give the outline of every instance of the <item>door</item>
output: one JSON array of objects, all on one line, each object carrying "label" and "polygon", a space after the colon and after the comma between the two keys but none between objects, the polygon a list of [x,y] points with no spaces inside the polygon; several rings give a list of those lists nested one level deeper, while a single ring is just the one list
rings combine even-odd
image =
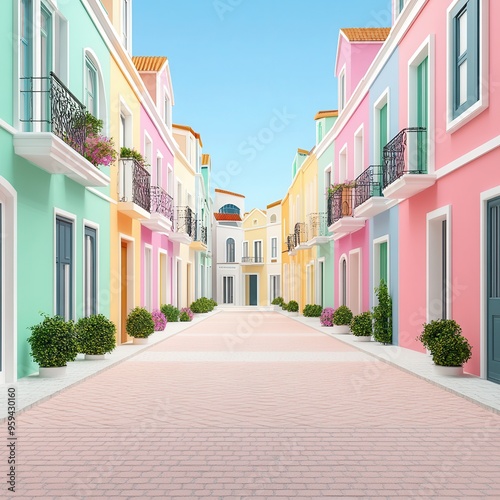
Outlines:
[{"label": "door", "polygon": [[160,252],[160,288],[159,305],[168,304],[167,292],[168,286],[168,277],[167,264],[168,258],[166,254]]},{"label": "door", "polygon": [[56,314],[68,320],[73,318],[73,223],[68,219],[57,217],[56,222]]},{"label": "door", "polygon": [[121,294],[120,299],[121,329],[121,342],[123,343],[128,341],[128,338],[126,330],[126,323],[128,312],[128,246],[126,242],[122,241],[121,248]]},{"label": "door", "polygon": [[348,306],[352,311],[354,315],[361,314],[361,289],[360,285],[361,273],[361,261],[359,252],[356,252],[349,255],[349,301]]},{"label": "door", "polygon": [[257,275],[250,275],[249,278],[249,305],[257,305],[258,303],[258,298],[257,279]]},{"label": "door", "polygon": [[96,230],[97,229],[85,226],[85,259],[84,266],[85,306],[84,310],[86,317],[97,313],[97,267]]},{"label": "door", "polygon": [[318,299],[317,303],[323,307],[324,303],[324,290],[323,292],[324,284],[324,262],[320,260],[319,264],[318,281]]},{"label": "door", "polygon": [[[382,242],[379,246],[379,273],[380,281],[384,281],[388,285],[388,255],[387,242]],[[379,283],[376,283],[375,286],[379,287]]]},{"label": "door", "polygon": [[44,131],[50,131],[51,127],[50,90],[50,73],[52,70],[52,17],[50,12],[42,5],[41,10],[40,40],[41,60],[41,75],[42,79],[41,98],[41,118]]},{"label": "door", "polygon": [[21,101],[20,120],[24,122],[24,131],[32,131],[31,124],[29,120],[33,119],[32,112],[32,103],[33,95],[30,91],[31,87],[32,67],[32,62],[33,56],[32,52],[33,48],[32,32],[33,28],[32,17],[32,0],[21,0],[20,18],[20,65],[21,87]]},{"label": "door", "polygon": [[492,381],[500,383],[500,198],[496,198],[488,203],[487,240],[487,337],[487,378]]},{"label": "door", "polygon": [[[427,56],[417,68],[417,126],[428,129],[428,59]],[[427,133],[417,132],[417,168],[419,172],[427,173],[427,140],[426,142]]]},{"label": "door", "polygon": [[388,113],[387,115],[388,107],[386,103],[379,111],[379,164],[384,166],[384,158],[383,151],[384,153],[384,148],[388,142]]}]

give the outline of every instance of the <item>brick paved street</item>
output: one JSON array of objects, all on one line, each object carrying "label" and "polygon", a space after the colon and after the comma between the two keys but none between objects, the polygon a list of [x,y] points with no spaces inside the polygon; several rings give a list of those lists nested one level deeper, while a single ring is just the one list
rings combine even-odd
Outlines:
[{"label": "brick paved street", "polygon": [[[222,312],[18,415],[18,473],[16,498],[179,498],[206,498],[223,499],[356,497],[363,498],[461,498],[500,497],[500,416],[376,359],[300,323],[276,313],[238,313]],[[6,459],[0,470],[6,471]]]}]

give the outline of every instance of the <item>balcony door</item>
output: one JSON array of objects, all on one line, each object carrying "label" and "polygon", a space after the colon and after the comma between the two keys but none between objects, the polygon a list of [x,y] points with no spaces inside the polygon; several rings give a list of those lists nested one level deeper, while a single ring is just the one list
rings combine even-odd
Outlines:
[{"label": "balcony door", "polygon": [[[429,100],[428,69],[428,57],[426,57],[417,68],[417,126],[428,130]],[[419,172],[427,173],[427,153],[426,140],[427,134],[423,133],[419,133],[417,136],[417,168]]]},{"label": "balcony door", "polygon": [[42,126],[44,131],[50,131],[51,114],[50,103],[50,73],[52,69],[52,15],[42,4],[41,8],[40,25],[40,42],[41,78],[41,114]]},{"label": "balcony door", "polygon": [[73,318],[73,221],[58,216],[56,219],[56,314],[68,320]]},{"label": "balcony door", "polygon": [[380,165],[384,165],[384,148],[388,142],[388,106],[386,102],[379,110],[379,152],[380,156],[379,163]]},{"label": "balcony door", "polygon": [[262,262],[262,241],[255,241],[254,244],[254,252],[255,262],[257,263]]},{"label": "balcony door", "polygon": [[20,120],[24,122],[24,131],[31,131],[31,122],[28,120],[32,119],[31,106],[31,102],[32,94],[30,93],[31,83],[30,79],[33,75],[33,21],[32,0],[21,0],[20,18],[20,55],[21,101]]}]

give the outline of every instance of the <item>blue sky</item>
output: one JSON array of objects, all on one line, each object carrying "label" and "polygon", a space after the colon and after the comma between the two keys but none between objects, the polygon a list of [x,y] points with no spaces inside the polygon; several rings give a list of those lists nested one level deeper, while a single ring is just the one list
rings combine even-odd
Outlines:
[{"label": "blue sky", "polygon": [[169,59],[174,91],[173,122],[192,126],[201,135],[205,152],[212,155],[212,186],[237,192],[246,195],[246,209],[262,208],[284,196],[291,182],[291,166],[297,148],[310,150],[316,141],[314,116],[318,110],[337,109],[337,81],[333,74],[339,29],[343,27],[377,27],[390,25],[391,0],[134,0],[133,5],[133,55],[166,55]]}]

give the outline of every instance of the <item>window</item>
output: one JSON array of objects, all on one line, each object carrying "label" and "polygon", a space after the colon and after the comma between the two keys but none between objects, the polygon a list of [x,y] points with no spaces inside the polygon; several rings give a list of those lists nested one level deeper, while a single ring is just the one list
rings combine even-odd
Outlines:
[{"label": "window", "polygon": [[280,296],[280,275],[271,275],[270,278],[270,302],[272,302],[275,298]]},{"label": "window", "polygon": [[273,237],[272,239],[271,237],[271,258],[275,259],[276,257],[277,259],[277,237]]},{"label": "window", "polygon": [[243,244],[242,248],[243,254],[243,258],[247,258],[249,255],[248,256],[249,245],[248,241],[244,241]]},{"label": "window", "polygon": [[233,293],[234,287],[234,277],[232,276],[226,276],[224,277],[223,278],[223,303],[226,304],[232,304],[234,301],[234,297]]},{"label": "window", "polygon": [[389,114],[388,110],[389,94],[389,89],[387,89],[374,106],[374,154],[375,164],[384,165],[383,151],[388,142],[389,130]]},{"label": "window", "polygon": [[398,16],[403,10],[405,6],[406,2],[406,0],[395,0],[396,4],[397,10],[396,16]]},{"label": "window", "polygon": [[85,64],[85,86],[86,84],[85,93],[85,104],[88,110],[92,115],[96,117],[98,116],[97,93],[97,72],[94,66],[90,60],[86,57]]},{"label": "window", "polygon": [[161,156],[157,156],[156,163],[156,186],[161,187],[162,187],[162,158]]},{"label": "window", "polygon": [[229,263],[234,263],[235,261],[235,240],[232,238],[228,238],[226,241],[226,262]]},{"label": "window", "polygon": [[56,253],[55,257],[56,263],[56,314],[67,320],[73,319],[73,221],[62,217],[56,217]]},{"label": "window", "polygon": [[151,247],[146,246],[144,249],[144,306],[148,311],[152,311],[152,251]]},{"label": "window", "polygon": [[150,167],[152,163],[152,152],[153,146],[152,141],[150,137],[147,133],[145,133],[144,140],[144,153],[145,165],[148,170],[150,170]]},{"label": "window", "polygon": [[131,31],[130,27],[131,15],[130,8],[131,10],[131,0],[122,0],[122,42],[125,48],[130,51],[131,45],[131,39],[130,35]]},{"label": "window", "polygon": [[346,81],[345,68],[343,68],[340,74],[339,79],[339,94],[338,101],[339,111],[342,111],[344,109],[346,101]]},{"label": "window", "polygon": [[342,149],[339,154],[339,180],[341,183],[348,179],[348,174],[347,153],[347,145],[345,145]]},{"label": "window", "polygon": [[97,313],[97,232],[95,228],[86,226],[85,231],[84,256],[85,254],[84,267],[84,313],[86,317]]},{"label": "window", "polygon": [[340,305],[347,305],[347,261],[344,257],[341,261],[341,279],[340,286],[341,290],[340,297]]},{"label": "window", "polygon": [[276,214],[272,214],[270,218],[270,223],[274,224],[275,222],[276,224],[277,219]]},{"label": "window", "polygon": [[451,12],[451,45],[452,87],[451,91],[452,97],[452,118],[457,117],[479,100],[479,67],[480,53],[479,30],[479,0],[460,0]]},{"label": "window", "polygon": [[255,262],[258,263],[262,262],[262,241],[258,240],[260,241],[254,241],[254,254]]},{"label": "window", "polygon": [[164,119],[165,123],[169,129],[171,126],[171,109],[170,100],[167,94],[165,92],[164,107]]},{"label": "window", "polygon": [[356,178],[363,172],[364,168],[364,130],[363,125],[355,132],[354,139],[354,177]]},{"label": "window", "polygon": [[233,204],[227,204],[220,208],[219,213],[232,214],[240,214],[240,209],[236,206]]}]

